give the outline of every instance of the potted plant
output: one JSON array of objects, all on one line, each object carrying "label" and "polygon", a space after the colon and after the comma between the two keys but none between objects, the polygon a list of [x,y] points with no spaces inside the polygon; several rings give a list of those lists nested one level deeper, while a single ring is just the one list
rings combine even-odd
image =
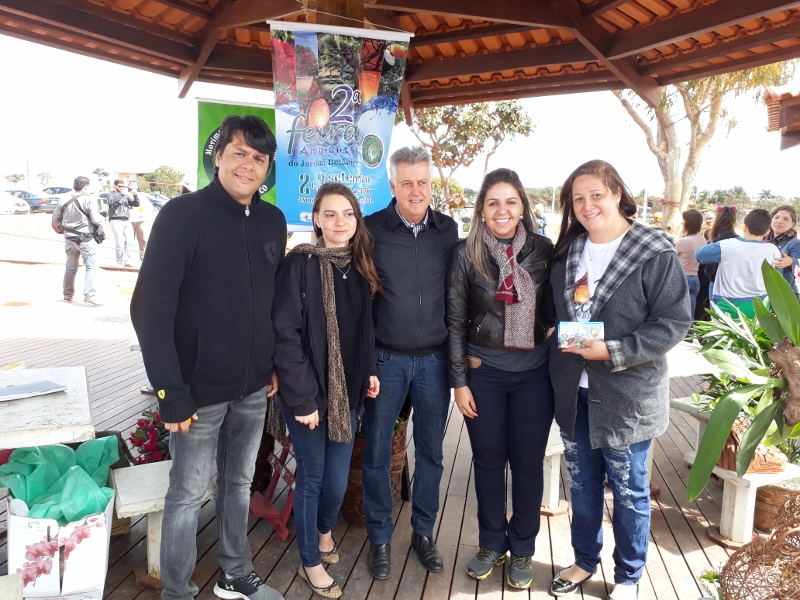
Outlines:
[{"label": "potted plant", "polygon": [[696,395],[696,401],[705,402],[713,409],[697,451],[687,484],[687,498],[693,501],[703,490],[732,433],[743,425],[747,427],[739,441],[735,462],[737,476],[742,477],[748,470],[757,452],[761,455],[769,452],[763,448],[793,447],[800,435],[800,303],[783,276],[765,261],[761,268],[773,314],[758,297],[754,299],[756,320],[749,320],[740,313],[738,321],[712,310],[712,321],[696,323],[696,335],[707,341],[699,353],[722,371],[721,376],[711,376],[711,387],[703,394]]}]

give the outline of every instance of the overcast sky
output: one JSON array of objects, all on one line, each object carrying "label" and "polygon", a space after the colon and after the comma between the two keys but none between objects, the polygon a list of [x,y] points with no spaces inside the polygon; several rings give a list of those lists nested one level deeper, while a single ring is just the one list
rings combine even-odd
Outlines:
[{"label": "overcast sky", "polygon": [[[165,163],[185,173],[190,184],[196,181],[197,97],[243,103],[272,104],[272,92],[196,83],[185,100],[177,99],[177,80],[0,35],[0,127],[3,142],[0,146],[0,175],[30,172],[31,188],[39,187],[35,175],[43,171],[53,174],[52,184],[71,184],[72,178],[101,167],[112,173],[150,171]],[[527,187],[558,186],[576,166],[589,159],[602,158],[615,165],[634,193],[646,187],[650,195],[660,195],[664,186],[654,158],[646,146],[643,134],[609,91],[522,100],[537,126],[534,134],[526,139],[504,144],[491,160],[489,168],[508,167],[518,171]],[[729,136],[718,135],[706,151],[696,182],[699,190],[742,186],[753,197],[764,188],[787,197],[800,196],[800,147],[779,152],[780,134],[766,132],[766,107],[750,98],[741,98],[727,105],[739,124]],[[469,167],[461,167],[454,176],[463,186],[478,188],[483,174],[483,157]],[[403,126],[395,128],[390,151],[416,141],[410,132]]]}]

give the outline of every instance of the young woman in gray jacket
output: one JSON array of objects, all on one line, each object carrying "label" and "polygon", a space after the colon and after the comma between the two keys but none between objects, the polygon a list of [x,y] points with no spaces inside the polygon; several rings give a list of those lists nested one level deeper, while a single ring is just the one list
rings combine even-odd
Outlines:
[{"label": "young woman in gray jacket", "polygon": [[683,339],[691,323],[690,306],[687,283],[671,239],[664,231],[637,223],[630,218],[637,212],[635,202],[616,170],[607,162],[596,160],[581,165],[566,179],[561,192],[562,221],[551,277],[557,317],[560,322],[579,321],[603,322],[605,339],[585,340],[582,348],[558,349],[556,336],[551,337],[550,371],[555,393],[555,417],[561,429],[571,484],[573,565],[557,574],[550,587],[554,596],[568,595],[595,573],[600,562],[605,480],[607,476],[613,495],[614,587],[609,599],[624,600],[638,597],[638,584],[646,562],[650,521],[650,510],[647,459],[652,439],[665,432],[669,419],[667,351]]}]

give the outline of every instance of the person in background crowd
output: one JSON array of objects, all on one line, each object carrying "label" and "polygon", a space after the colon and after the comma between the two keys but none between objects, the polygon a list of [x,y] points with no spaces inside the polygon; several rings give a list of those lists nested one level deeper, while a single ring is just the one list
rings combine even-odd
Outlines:
[{"label": "person in background crowd", "polygon": [[[710,243],[739,237],[735,230],[737,221],[737,210],[735,206],[729,207],[717,206],[717,215],[711,228],[708,233],[707,240]],[[713,287],[718,267],[717,263],[701,265],[701,271],[704,272],[708,281],[708,297],[710,298],[713,291]]]},{"label": "person in background crowd", "polygon": [[254,569],[247,537],[250,491],[256,456],[262,434],[269,399],[279,388],[272,364],[275,337],[271,315],[277,271],[284,261],[286,222],[282,211],[261,199],[258,190],[274,157],[277,141],[267,125],[259,116],[229,116],[222,120],[215,156],[215,176],[207,187],[167,202],[155,222],[130,305],[132,323],[138,337],[148,378],[157,391],[162,421],[170,434],[171,471],[164,506],[160,558],[163,600],[190,600],[200,591],[191,579],[197,557],[196,536],[203,497],[216,462],[216,508],[220,542],[217,556],[221,571],[213,592],[221,598],[245,600],[280,600],[282,596],[263,582]]},{"label": "person in background crowd", "polygon": [[558,349],[556,336],[550,337],[550,369],[555,395],[555,417],[561,429],[571,483],[573,564],[556,575],[549,589],[555,597],[570,594],[598,570],[603,542],[604,482],[607,478],[613,496],[614,586],[609,599],[628,600],[638,597],[638,584],[645,568],[650,532],[650,494],[647,472],[648,454],[652,439],[664,433],[669,423],[669,378],[666,353],[686,336],[691,320],[687,282],[670,237],[659,228],[644,226],[630,219],[636,209],[634,198],[613,166],[598,159],[579,166],[566,180],[561,191],[562,222],[551,274],[551,280],[558,321],[603,322],[604,339],[584,340],[582,348]]},{"label": "person in background crowd", "polygon": [[61,199],[52,214],[51,227],[58,233],[64,235],[66,265],[63,283],[63,300],[71,303],[74,295],[74,287],[79,258],[82,258],[85,268],[84,295],[84,304],[97,307],[103,305],[95,299],[94,274],[96,267],[97,244],[94,238],[94,232],[102,223],[102,217],[98,211],[96,198],[89,191],[90,180],[83,175],[74,179],[75,194],[69,199]]},{"label": "person in background crowd", "polygon": [[763,240],[769,231],[771,220],[770,214],[764,209],[754,209],[744,218],[743,236],[709,243],[697,249],[695,257],[699,263],[719,265],[710,295],[711,300],[716,303],[719,309],[734,317],[738,316],[737,307],[747,318],[754,318],[753,298],[757,296],[763,299],[766,295],[761,266],[765,259],[772,265],[781,258],[781,254],[775,245]]},{"label": "person in background crowd", "polygon": [[441,572],[444,568],[442,557],[434,543],[434,527],[439,507],[439,486],[443,471],[443,441],[449,406],[450,393],[447,375],[447,329],[445,323],[445,278],[450,249],[458,239],[457,225],[453,219],[430,208],[432,161],[429,153],[420,146],[400,148],[389,158],[390,184],[394,197],[387,207],[364,218],[374,240],[374,261],[383,289],[374,302],[378,371],[381,387],[379,397],[365,401],[364,421],[366,444],[363,465],[363,487],[366,528],[370,543],[367,560],[368,571],[375,579],[387,579],[391,574],[392,498],[390,477],[391,447],[395,424],[407,396],[411,397],[415,459],[411,517],[412,545],[423,567],[430,572]]},{"label": "person in background crowd", "polygon": [[798,291],[795,279],[795,274],[800,258],[800,240],[795,229],[797,222],[797,216],[795,208],[790,205],[783,205],[774,209],[771,214],[771,228],[766,240],[777,246],[781,253],[781,258],[773,264],[776,268],[780,270],[784,277],[791,286],[797,296]]},{"label": "person in background crowd", "polygon": [[[535,232],[536,224],[525,189],[515,171],[499,168],[486,175],[476,201],[469,237],[454,246],[447,272],[446,322],[449,334],[449,374],[458,410],[464,415],[474,458],[474,482],[478,506],[479,550],[466,567],[468,575],[483,581],[511,552],[511,563],[505,580],[511,587],[529,589],[533,579],[532,562],[540,521],[539,511],[543,492],[543,460],[553,416],[553,397],[548,366],[549,350],[546,338],[555,318],[549,278],[553,248],[550,239]],[[505,477],[507,464],[511,467],[513,515],[508,520]]]},{"label": "person in background crowd", "polygon": [[136,195],[139,205],[130,211],[130,221],[133,231],[133,235],[138,243],[139,253],[139,261],[143,260],[145,249],[146,251],[146,237],[144,229],[144,223],[152,214],[153,210],[152,205],[146,195],[137,192],[137,184],[131,181],[128,191]]},{"label": "person in background crowd", "polygon": [[700,286],[700,281],[698,276],[699,264],[695,259],[695,251],[706,244],[706,240],[700,232],[703,216],[699,211],[692,209],[683,212],[683,229],[682,236],[676,242],[675,247],[688,284],[692,315],[695,315],[696,301]]},{"label": "person in background crowd", "polygon": [[535,224],[536,228],[534,233],[547,237],[547,219],[544,213],[544,207],[542,203],[537,203],[534,208]]},{"label": "person in background crowd", "polygon": [[126,192],[127,187],[122,179],[114,179],[114,190],[107,196],[106,201],[108,208],[108,219],[114,236],[116,248],[116,261],[118,266],[132,266],[130,254],[130,249],[133,245],[133,229],[130,224],[130,208],[139,206],[139,201],[135,192],[132,196]]},{"label": "person in background crowd", "polygon": [[323,563],[333,564],[340,560],[336,544],[331,535],[345,494],[356,427],[356,415],[366,397],[375,398],[379,393],[371,303],[371,297],[380,291],[380,283],[372,259],[371,241],[357,200],[350,187],[339,183],[326,183],[318,188],[312,209],[314,229],[319,241],[316,245],[300,244],[290,252],[277,280],[277,293],[272,315],[276,330],[275,368],[283,385],[270,412],[270,421],[280,422],[272,434],[282,438],[284,419],[296,452],[297,476],[294,515],[301,563],[298,573],[315,594],[328,598],[339,598],[343,593],[335,579],[325,571]]},{"label": "person in background crowd", "polygon": [[713,224],[715,215],[712,211],[707,211],[704,215],[704,220],[700,232],[708,242],[709,233]]}]

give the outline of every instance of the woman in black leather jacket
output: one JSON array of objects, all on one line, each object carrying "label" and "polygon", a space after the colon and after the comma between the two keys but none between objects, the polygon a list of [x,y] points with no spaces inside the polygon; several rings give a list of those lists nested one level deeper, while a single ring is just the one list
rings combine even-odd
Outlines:
[{"label": "woman in black leather jacket", "polygon": [[[535,538],[539,529],[539,513],[543,490],[543,459],[554,410],[548,363],[547,335],[555,320],[549,278],[554,246],[548,238],[537,234],[530,204],[517,172],[499,168],[486,176],[479,192],[468,238],[455,244],[448,265],[446,319],[449,335],[449,375],[457,406],[466,419],[474,460],[474,477],[478,508],[480,550],[468,564],[467,573],[477,579],[486,579],[511,551],[511,563],[506,580],[511,587],[528,588],[531,584]],[[505,480],[506,463],[511,466],[513,517],[506,519]]]}]

